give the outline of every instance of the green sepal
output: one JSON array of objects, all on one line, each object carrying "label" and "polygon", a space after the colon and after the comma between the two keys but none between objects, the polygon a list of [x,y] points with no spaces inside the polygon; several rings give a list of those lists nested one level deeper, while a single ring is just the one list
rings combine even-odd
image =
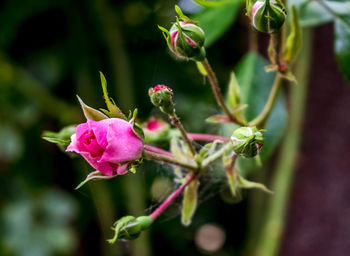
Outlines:
[{"label": "green sepal", "polygon": [[204,76],[208,76],[208,74],[202,63],[203,62],[197,61],[196,60],[196,65],[198,69],[198,70],[200,73],[201,74]]},{"label": "green sepal", "polygon": [[130,120],[129,121],[130,124],[132,124],[133,128],[132,128],[134,132],[140,139],[144,140],[145,136],[142,128],[137,122],[136,124],[136,121],[138,110],[136,107],[133,112]]},{"label": "green sepal", "polygon": [[77,190],[87,183],[88,182],[92,180],[99,179],[110,179],[115,177],[117,175],[113,176],[107,176],[98,171],[93,171],[95,172],[92,172],[87,176],[85,180],[84,180],[80,183],[79,184],[75,189],[76,190]]},{"label": "green sepal", "polygon": [[193,160],[193,156],[187,144],[182,140],[178,139],[175,137],[171,139],[170,144],[170,150],[172,153],[175,159],[177,159],[177,160],[191,164],[195,164]]},{"label": "green sepal", "polygon": [[76,132],[76,126],[72,125],[65,127],[58,132],[46,131],[44,131],[41,138],[49,142],[57,144],[60,148],[60,149],[65,150],[65,148],[69,145],[71,141],[70,139],[72,135]]},{"label": "green sepal", "polygon": [[249,189],[258,189],[270,194],[273,193],[272,191],[267,188],[264,184],[259,183],[250,181],[244,178],[240,175],[237,175],[237,183],[240,188]]},{"label": "green sepal", "polygon": [[[108,96],[107,86],[107,82],[102,72],[100,70],[100,78],[103,91],[103,94],[107,108],[108,108],[108,116],[112,118],[120,118],[126,120],[126,116],[123,113],[115,103],[113,99]],[[105,110],[104,110],[105,114],[107,111]]]},{"label": "green sepal", "polygon": [[223,144],[223,141],[219,140],[216,140],[211,143],[209,143],[203,146],[199,152],[195,157],[197,163],[200,167],[201,162],[211,154],[215,152],[217,147],[219,144]]},{"label": "green sepal", "polygon": [[129,163],[128,170],[126,170],[130,173],[135,174],[137,170],[138,167],[142,164],[143,160],[141,157],[140,159],[136,160],[132,161],[134,162]]},{"label": "green sepal", "polygon": [[240,88],[234,72],[231,72],[230,77],[230,79],[228,87],[228,105],[232,111],[235,107],[236,107],[236,105],[240,104],[241,100],[241,97]]},{"label": "green sepal", "polygon": [[215,115],[208,117],[205,121],[209,123],[216,123],[214,124],[221,123],[231,123],[231,121],[226,115],[222,115],[219,114]]},{"label": "green sepal", "polygon": [[225,173],[232,196],[236,197],[237,196],[238,188],[237,176],[238,170],[235,168],[227,168]]},{"label": "green sepal", "polygon": [[177,14],[179,18],[180,19],[185,22],[187,22],[191,23],[196,24],[196,22],[192,20],[188,17],[184,15],[182,11],[178,5],[175,5],[175,11]]},{"label": "green sepal", "polygon": [[288,63],[290,63],[294,62],[301,48],[302,40],[302,31],[301,27],[299,23],[299,19],[297,11],[295,6],[292,6],[292,18],[291,31],[286,41],[286,44],[283,56],[284,61]]},{"label": "green sepal", "polygon": [[297,80],[294,74],[289,70],[288,70],[284,73],[280,73],[281,76],[287,80],[293,83],[297,83]]},{"label": "green sepal", "polygon": [[254,1],[252,0],[246,0],[246,17],[247,15],[250,19],[251,18],[252,8],[254,4]]},{"label": "green sepal", "polygon": [[108,119],[108,116],[107,116],[101,112],[91,107],[90,107],[84,103],[78,95],[77,96],[78,100],[81,106],[83,111],[86,118],[87,119],[95,121],[100,121],[106,119]]},{"label": "green sepal", "polygon": [[230,4],[236,1],[237,0],[220,0],[216,1],[204,0],[194,0],[196,3],[202,6],[207,7],[216,7],[228,4]]},{"label": "green sepal", "polygon": [[268,65],[264,67],[266,72],[276,72],[280,69],[279,68],[277,64],[272,64]]},{"label": "green sepal", "polygon": [[[197,204],[198,200],[198,192],[199,182],[198,178],[195,178],[187,185],[184,191],[183,199],[182,204],[182,208],[181,221],[184,226],[187,226],[191,224],[191,221],[196,209]],[[193,174],[188,174],[191,175]]]},{"label": "green sepal", "polygon": [[158,24],[158,28],[162,31],[162,34],[165,39],[170,50],[172,49],[171,38],[169,31],[165,28],[159,25]]}]

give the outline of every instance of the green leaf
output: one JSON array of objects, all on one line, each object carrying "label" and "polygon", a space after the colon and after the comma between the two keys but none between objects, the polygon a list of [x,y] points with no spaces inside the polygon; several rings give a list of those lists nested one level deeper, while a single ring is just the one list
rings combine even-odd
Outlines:
[{"label": "green leaf", "polygon": [[224,5],[239,1],[240,0],[220,0],[216,1],[204,0],[194,0],[196,3],[202,6],[207,7],[215,7]]},{"label": "green leaf", "polygon": [[[249,53],[238,64],[236,69],[236,75],[241,91],[241,103],[249,106],[243,110],[246,120],[251,120],[259,114],[265,105],[269,95],[276,74],[265,72],[264,68],[268,63],[268,61],[256,53]],[[270,116],[267,122],[266,131],[264,134],[264,145],[261,150],[260,154],[263,164],[271,156],[283,135],[286,126],[287,118],[287,114],[285,106],[285,100],[281,92],[276,102],[275,107]],[[244,175],[255,170],[259,167],[255,159],[250,159],[238,158],[237,163],[239,169]],[[231,136],[236,126],[232,124],[223,124],[223,136]]]},{"label": "green leaf", "polygon": [[199,183],[198,179],[193,179],[186,187],[184,193],[182,205],[182,211],[181,220],[183,225],[187,226],[191,224],[191,221],[196,209],[198,198],[198,189]]},{"label": "green leaf", "polygon": [[231,3],[216,7],[210,8],[205,8],[200,12],[195,14],[192,18],[198,22],[200,26],[205,32],[205,47],[209,47],[211,45],[223,35],[229,28],[235,20],[241,8],[243,1],[238,0]]},{"label": "green leaf", "polygon": [[350,24],[350,15],[349,15],[347,16],[346,16],[342,19],[336,19],[335,24],[335,52],[340,68],[345,75],[349,82],[350,80]]},{"label": "green leaf", "polygon": [[107,86],[107,82],[102,72],[100,70],[99,74],[100,72],[101,86],[102,84],[103,93],[106,105],[109,111],[109,117],[119,118],[124,119],[126,119],[126,117],[123,113],[115,103],[108,95]]},{"label": "green leaf", "polygon": [[[295,5],[299,14],[300,20],[300,25],[303,27],[308,27],[320,25],[334,20],[335,16],[332,14],[323,6],[317,1],[301,0],[288,0],[289,7]],[[350,1],[322,1],[337,15],[346,15],[350,13]]]},{"label": "green leaf", "polygon": [[94,121],[100,121],[108,118],[108,116],[107,116],[101,112],[97,110],[86,105],[77,94],[77,97],[81,106],[83,111],[86,118]]},{"label": "green leaf", "polygon": [[287,39],[283,58],[286,62],[291,63],[295,60],[298,54],[301,47],[302,39],[302,31],[299,23],[299,19],[297,11],[295,7],[296,6],[292,6],[292,11],[293,13],[292,18],[291,31]]}]

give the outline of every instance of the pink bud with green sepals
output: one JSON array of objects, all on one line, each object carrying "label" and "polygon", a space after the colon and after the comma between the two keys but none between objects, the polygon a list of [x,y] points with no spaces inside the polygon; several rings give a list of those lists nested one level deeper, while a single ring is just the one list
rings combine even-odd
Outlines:
[{"label": "pink bud with green sepals", "polygon": [[149,89],[148,94],[149,92],[150,99],[153,105],[157,107],[164,113],[170,115],[174,115],[175,111],[173,100],[173,94],[172,89],[164,85],[159,84],[154,87]]},{"label": "pink bud with green sepals", "polygon": [[266,0],[264,1],[258,0],[253,6],[251,10],[251,14],[250,16],[252,24],[258,31],[271,34],[278,32],[284,23],[286,18],[286,10],[283,3],[279,0]]},{"label": "pink bud with green sepals", "polygon": [[142,124],[143,131],[145,136],[145,141],[146,143],[167,141],[169,138],[170,125],[164,121],[163,120],[152,117],[150,117],[146,122]]},{"label": "pink bud with green sepals", "polygon": [[194,61],[203,61],[206,55],[204,45],[205,38],[204,31],[193,21],[184,15],[178,6],[176,6],[175,9],[179,16],[169,31],[162,27],[158,26],[167,42],[169,48],[175,55],[181,59],[190,59]]}]

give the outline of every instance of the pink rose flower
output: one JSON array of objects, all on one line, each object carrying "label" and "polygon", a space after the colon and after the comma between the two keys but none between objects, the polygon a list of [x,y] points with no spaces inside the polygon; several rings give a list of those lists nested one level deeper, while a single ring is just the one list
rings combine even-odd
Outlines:
[{"label": "pink rose flower", "polygon": [[108,176],[122,175],[126,173],[129,162],[139,159],[141,157],[143,148],[143,142],[134,132],[130,123],[122,119],[116,118],[110,118],[99,121],[95,121],[89,120],[85,123],[79,124],[76,129],[76,133],[72,135],[70,144],[65,151],[71,152],[75,152],[82,155],[91,166],[100,172]]}]

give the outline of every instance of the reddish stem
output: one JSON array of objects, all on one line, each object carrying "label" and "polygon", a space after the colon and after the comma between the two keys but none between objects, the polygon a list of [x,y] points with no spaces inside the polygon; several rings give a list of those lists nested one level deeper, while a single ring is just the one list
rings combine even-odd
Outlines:
[{"label": "reddish stem", "polygon": [[188,134],[188,135],[192,140],[203,141],[209,141],[220,140],[226,142],[227,142],[231,139],[229,138],[216,135],[209,134],[191,133]]},{"label": "reddish stem", "polygon": [[147,150],[157,153],[168,156],[172,157],[173,156],[172,153],[169,152],[160,148],[154,146],[148,145],[144,145],[144,148]]},{"label": "reddish stem", "polygon": [[180,186],[164,201],[154,212],[149,215],[153,221],[168,208],[170,204],[172,204],[175,199],[180,195],[188,184],[194,179],[195,175],[195,174],[192,173],[189,177],[185,184],[184,184]]}]

